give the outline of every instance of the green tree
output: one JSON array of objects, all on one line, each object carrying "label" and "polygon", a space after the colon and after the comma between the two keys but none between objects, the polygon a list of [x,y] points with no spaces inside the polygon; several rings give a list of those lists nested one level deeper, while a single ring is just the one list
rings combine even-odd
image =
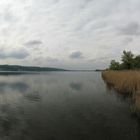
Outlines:
[{"label": "green tree", "polygon": [[122,60],[123,64],[122,62],[123,69],[133,69],[134,67],[134,54],[130,51],[125,51],[124,49],[122,57]]},{"label": "green tree", "polygon": [[140,68],[140,55],[139,55],[135,57],[134,60],[134,68],[136,69]]},{"label": "green tree", "polygon": [[112,70],[120,70],[120,63],[115,61],[116,60],[112,60],[110,64],[110,65],[109,69]]}]

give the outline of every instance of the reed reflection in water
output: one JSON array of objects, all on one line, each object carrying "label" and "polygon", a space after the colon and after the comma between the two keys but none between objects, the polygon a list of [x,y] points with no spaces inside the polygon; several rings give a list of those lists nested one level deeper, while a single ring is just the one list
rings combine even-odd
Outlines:
[{"label": "reed reflection in water", "polygon": [[136,118],[132,117],[130,110],[130,102],[125,100],[121,100],[117,95],[116,97],[115,91],[110,91],[106,90],[106,86],[101,77],[101,73],[91,72],[50,72],[42,74],[32,74],[0,76],[0,140],[94,140],[110,139],[117,140],[136,140],[140,138],[139,134],[140,130],[140,126],[139,122]]}]

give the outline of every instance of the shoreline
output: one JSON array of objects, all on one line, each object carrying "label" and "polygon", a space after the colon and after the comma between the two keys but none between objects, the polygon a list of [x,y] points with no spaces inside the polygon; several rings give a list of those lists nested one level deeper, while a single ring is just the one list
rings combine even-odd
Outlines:
[{"label": "shoreline", "polygon": [[119,71],[115,71],[110,70],[106,71],[103,71],[102,73],[102,77],[107,86],[108,86],[109,90],[113,90],[112,89],[118,92],[118,94],[122,94],[120,95],[125,96],[131,97],[131,103],[132,103],[130,107],[131,109],[131,113],[139,117],[140,119],[140,70],[133,70]]}]

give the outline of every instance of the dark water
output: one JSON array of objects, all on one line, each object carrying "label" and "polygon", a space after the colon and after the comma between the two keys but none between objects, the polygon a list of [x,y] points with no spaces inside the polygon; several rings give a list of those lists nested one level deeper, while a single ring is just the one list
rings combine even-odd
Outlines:
[{"label": "dark water", "polygon": [[115,92],[107,90],[100,73],[90,72],[51,72],[44,74],[37,74],[0,76],[0,140],[136,140],[140,139],[140,125],[139,120],[132,116],[130,109],[130,104],[129,99],[125,99],[122,97],[118,96]]}]

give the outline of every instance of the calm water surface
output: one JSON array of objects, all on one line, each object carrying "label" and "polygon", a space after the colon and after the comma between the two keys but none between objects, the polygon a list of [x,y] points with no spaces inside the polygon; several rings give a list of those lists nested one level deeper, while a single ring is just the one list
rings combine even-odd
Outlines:
[{"label": "calm water surface", "polygon": [[140,139],[140,124],[139,120],[132,116],[130,109],[130,103],[129,99],[125,99],[112,91],[108,91],[101,77],[101,73],[91,72],[48,72],[50,73],[38,74],[18,75],[0,76],[0,140],[136,140]]}]

